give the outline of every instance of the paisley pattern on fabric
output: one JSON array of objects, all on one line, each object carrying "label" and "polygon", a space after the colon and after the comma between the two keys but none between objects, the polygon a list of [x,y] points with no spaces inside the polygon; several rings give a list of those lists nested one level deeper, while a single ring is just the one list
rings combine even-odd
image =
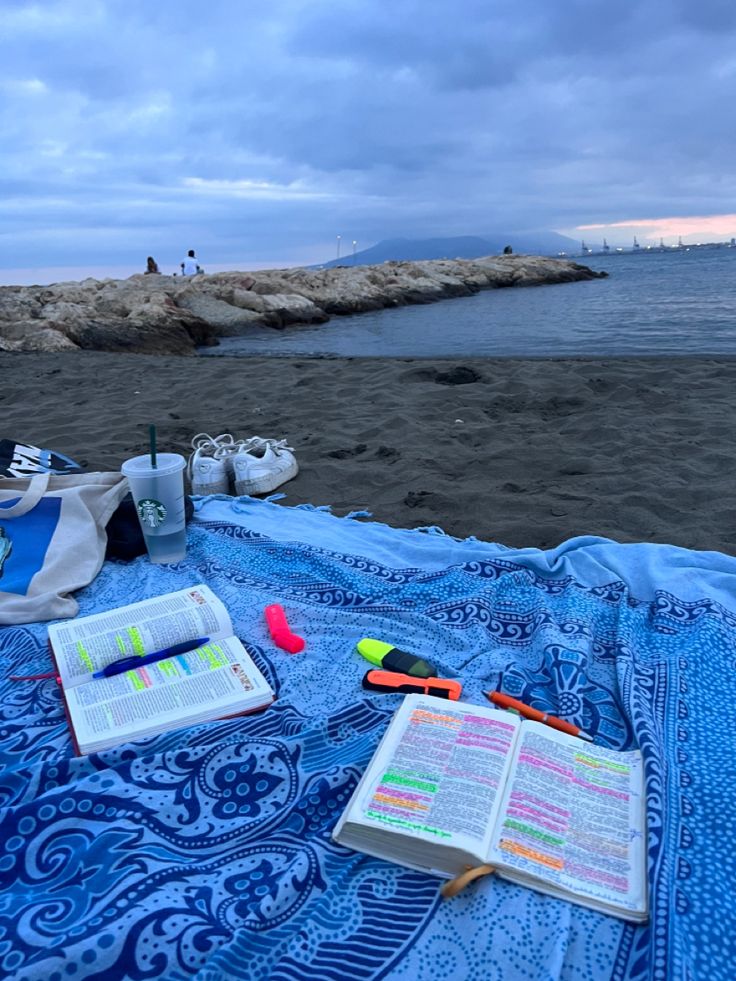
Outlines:
[{"label": "paisley pattern on fabric", "polygon": [[[686,601],[661,588],[651,603],[637,599],[615,575],[604,585],[542,575],[513,550],[469,548],[467,560],[457,561],[459,545],[438,535],[421,561],[396,532],[392,561],[375,543],[369,523],[350,536],[364,535],[360,549],[331,549],[314,525],[283,508],[287,540],[275,540],[259,524],[259,511],[207,521],[207,506],[189,529],[187,560],[172,566],[106,563],[96,581],[79,594],[83,616],[206,580],[229,608],[235,627],[279,697],[267,712],[177,730],[80,759],[74,755],[56,682],[10,682],[7,675],[50,671],[45,625],[5,628],[0,637],[0,976],[17,981],[184,979],[333,979],[566,978],[582,981],[729,977],[733,922],[724,915],[736,890],[736,861],[721,841],[733,839],[734,782],[720,778],[732,769],[733,710],[709,704],[736,667],[736,616],[714,600]],[[433,659],[441,674],[462,679],[466,700],[485,703],[484,692],[497,687],[583,727],[612,749],[642,748],[647,766],[651,923],[639,928],[498,880],[484,880],[448,903],[438,899],[438,880],[341,848],[330,834],[401,698],[366,694],[359,686],[367,665],[353,649],[363,636],[379,637]],[[308,640],[305,652],[291,657],[271,645],[262,612],[270,601],[284,604],[293,629]]]}]

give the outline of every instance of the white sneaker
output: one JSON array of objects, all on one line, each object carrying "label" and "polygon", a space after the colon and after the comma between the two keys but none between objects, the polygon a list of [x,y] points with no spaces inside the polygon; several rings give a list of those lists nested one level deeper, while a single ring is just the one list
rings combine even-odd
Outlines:
[{"label": "white sneaker", "polygon": [[190,457],[187,470],[193,494],[198,495],[221,494],[230,494],[230,482],[228,470],[225,460],[220,452],[229,447],[235,448],[236,444],[231,434],[222,434],[214,438],[205,433],[200,433],[192,439],[193,452]]},{"label": "white sneaker", "polygon": [[221,441],[214,453],[214,457],[224,465],[226,475],[231,484],[235,481],[234,473],[233,460],[235,455],[247,449],[253,440],[234,440],[230,434],[223,434],[229,437],[229,441]]},{"label": "white sneaker", "polygon": [[231,456],[236,496],[268,493],[297,475],[298,471],[298,464],[292,452],[292,447],[286,445],[286,440],[265,439],[253,437],[243,443],[239,450]]}]

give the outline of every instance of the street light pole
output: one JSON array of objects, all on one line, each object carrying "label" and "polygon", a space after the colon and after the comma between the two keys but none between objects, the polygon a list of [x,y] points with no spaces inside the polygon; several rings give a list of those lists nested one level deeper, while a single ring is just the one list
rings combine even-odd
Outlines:
[{"label": "street light pole", "polygon": [[352,243],[353,255],[353,265],[355,265],[355,257],[357,241],[353,239]]},{"label": "street light pole", "polygon": [[340,259],[341,245],[341,236],[337,234],[337,257],[338,261]]}]

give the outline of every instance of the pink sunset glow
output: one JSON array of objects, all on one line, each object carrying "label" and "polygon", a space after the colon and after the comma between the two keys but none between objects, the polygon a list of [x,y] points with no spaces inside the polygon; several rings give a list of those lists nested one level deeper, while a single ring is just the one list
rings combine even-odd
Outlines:
[{"label": "pink sunset glow", "polygon": [[657,241],[661,238],[677,239],[681,237],[685,241],[717,241],[729,239],[736,234],[736,213],[720,215],[642,219],[634,219],[610,223],[583,224],[576,227],[576,232],[587,232],[592,230],[613,233],[612,237],[620,237],[622,232],[628,231],[633,234],[638,234],[645,240]]}]

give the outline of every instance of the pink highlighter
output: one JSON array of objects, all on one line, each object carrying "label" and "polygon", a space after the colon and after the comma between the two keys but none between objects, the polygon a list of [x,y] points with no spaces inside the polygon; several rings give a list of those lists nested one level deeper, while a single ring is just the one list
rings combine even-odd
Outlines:
[{"label": "pink highlighter", "polygon": [[264,613],[270,634],[276,646],[292,654],[300,652],[305,648],[305,639],[291,632],[283,607],[277,603],[265,607]]}]

